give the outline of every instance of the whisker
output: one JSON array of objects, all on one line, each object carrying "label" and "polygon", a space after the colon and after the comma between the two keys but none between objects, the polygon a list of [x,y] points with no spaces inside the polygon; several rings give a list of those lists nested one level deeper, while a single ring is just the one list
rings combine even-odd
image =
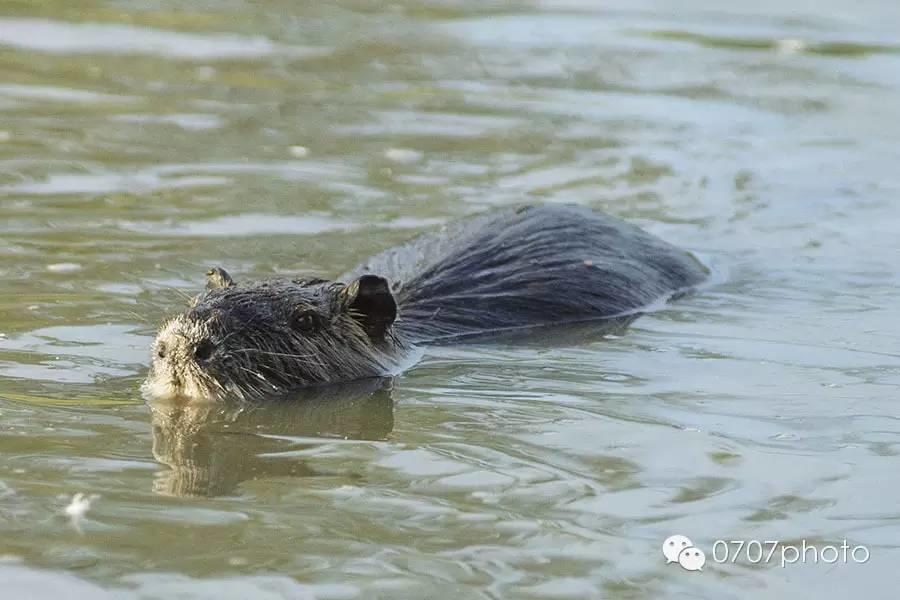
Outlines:
[{"label": "whisker", "polygon": [[132,311],[123,311],[124,313],[129,315],[135,318],[144,323],[150,324],[150,320],[145,317],[144,316]]},{"label": "whisker", "polygon": [[190,304],[193,302],[194,296],[192,296],[180,289],[174,286],[159,283],[161,284],[156,284],[161,288],[173,291],[183,299],[185,300]]},{"label": "whisker", "polygon": [[251,348],[240,348],[238,349],[230,349],[229,352],[254,352],[260,354],[293,358],[312,358],[316,356],[315,354],[304,354],[306,355],[267,351]]},{"label": "whisker", "polygon": [[235,365],[237,368],[253,375],[263,381],[268,382],[264,376],[260,373],[247,368],[243,367],[239,365]]}]

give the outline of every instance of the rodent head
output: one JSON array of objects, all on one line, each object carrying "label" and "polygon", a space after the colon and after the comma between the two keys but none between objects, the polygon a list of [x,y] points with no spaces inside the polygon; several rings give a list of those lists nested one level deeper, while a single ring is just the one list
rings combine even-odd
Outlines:
[{"label": "rodent head", "polygon": [[404,344],[394,336],[391,326],[397,315],[397,307],[386,280],[374,275],[365,275],[347,285],[318,279],[274,280],[236,284],[222,268],[208,271],[207,290],[196,298],[188,310],[168,321],[158,333],[153,346],[152,366],[142,389],[149,397],[217,400],[228,397],[247,398],[280,394],[302,387],[387,374],[395,367],[404,350]]}]

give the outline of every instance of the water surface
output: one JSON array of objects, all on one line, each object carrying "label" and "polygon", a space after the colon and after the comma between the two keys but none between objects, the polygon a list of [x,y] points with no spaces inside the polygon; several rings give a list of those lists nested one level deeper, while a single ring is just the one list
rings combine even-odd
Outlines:
[{"label": "water surface", "polygon": [[[900,319],[895,305],[900,278],[900,51],[898,6],[889,2],[753,2],[396,2],[377,8],[372,3],[52,1],[5,3],[0,26],[0,568],[4,597],[227,598],[603,598],[894,597],[900,553],[900,489],[895,482],[900,433],[896,405],[900,383]],[[148,406],[138,394],[155,328],[200,289],[208,266],[223,265],[236,277],[341,273],[370,254],[461,215],[521,202],[575,202],[626,218],[706,259],[726,280],[635,323],[620,336],[572,332],[532,341],[436,348],[400,377],[261,408]],[[867,564],[714,564],[695,574],[664,563],[660,543],[675,532],[687,535],[710,556],[715,539],[863,544],[872,554]],[[99,495],[76,527],[62,511],[77,492]]]}]

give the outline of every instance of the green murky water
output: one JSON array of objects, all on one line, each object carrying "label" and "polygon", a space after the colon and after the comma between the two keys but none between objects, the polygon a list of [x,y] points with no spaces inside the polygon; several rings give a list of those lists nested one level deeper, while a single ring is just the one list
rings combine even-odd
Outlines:
[{"label": "green murky water", "polygon": [[[900,281],[900,10],[891,2],[586,2],[341,2],[5,1],[0,14],[0,598],[711,598],[894,598],[900,552],[898,285]],[[701,255],[728,276],[724,283],[636,322],[622,338],[569,334],[523,343],[437,348],[382,390],[363,385],[298,403],[253,410],[149,408],[137,394],[154,328],[201,287],[206,267],[219,263],[241,278],[303,272],[333,277],[371,253],[460,215],[521,201],[574,202],[610,211]],[[865,545],[871,556],[865,564],[719,564],[712,559],[716,539]],[[709,557],[702,574],[665,564],[660,544],[674,533],[687,534]],[[99,497],[76,523],[63,510],[78,492]]]}]

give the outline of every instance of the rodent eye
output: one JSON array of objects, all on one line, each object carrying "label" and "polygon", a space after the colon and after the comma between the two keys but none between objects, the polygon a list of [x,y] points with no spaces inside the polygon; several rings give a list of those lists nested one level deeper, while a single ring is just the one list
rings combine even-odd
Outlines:
[{"label": "rodent eye", "polygon": [[208,340],[204,340],[199,343],[195,349],[194,354],[195,358],[200,361],[204,361],[210,358],[214,350],[213,344]]},{"label": "rodent eye", "polygon": [[291,324],[293,328],[301,331],[308,332],[313,331],[318,328],[320,321],[319,315],[313,310],[306,310],[294,316]]},{"label": "rodent eye", "polygon": [[164,343],[160,342],[157,346],[156,354],[160,359],[165,358],[167,349]]}]

